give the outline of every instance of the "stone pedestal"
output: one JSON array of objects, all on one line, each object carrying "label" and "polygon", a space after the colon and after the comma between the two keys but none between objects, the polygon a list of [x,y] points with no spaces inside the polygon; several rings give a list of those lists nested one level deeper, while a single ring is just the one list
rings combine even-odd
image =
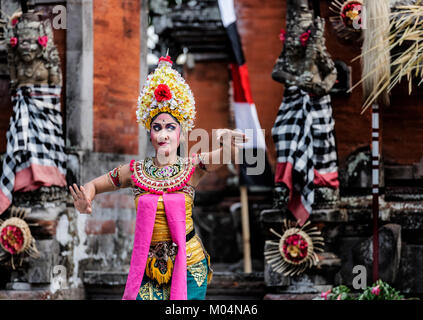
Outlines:
[{"label": "stone pedestal", "polygon": [[53,269],[55,266],[59,265],[60,254],[60,250],[59,243],[54,239],[49,240],[37,240],[37,248],[40,253],[40,257],[36,259],[34,258],[29,258],[29,267],[27,271],[28,282],[32,284],[46,284],[50,285],[51,281],[52,281]]},{"label": "stone pedestal", "polygon": [[[281,299],[295,299],[303,295],[318,294],[331,288],[335,282],[335,276],[341,266],[341,261],[336,254],[329,252],[325,252],[319,255],[320,262],[315,266],[301,274],[293,277],[288,277],[273,270],[272,266],[265,260],[264,273],[264,277],[265,283],[269,290],[277,293],[277,295],[270,296],[265,299],[277,299],[279,294]],[[323,217],[327,220],[339,221],[343,220],[342,213],[337,209],[337,205],[339,198],[339,190],[335,190],[327,188],[319,188],[315,190],[315,199],[314,210],[310,220],[313,224],[317,222]],[[266,240],[275,240],[273,235],[268,231],[272,228],[279,233],[284,219],[293,220],[294,218],[290,212],[286,208],[264,210],[261,212],[260,219],[262,225],[263,231],[266,236]],[[266,251],[269,244],[266,241],[264,249]],[[327,245],[324,249],[328,250]]]},{"label": "stone pedestal", "polygon": [[[69,195],[66,188],[50,187],[43,187],[31,192],[14,193],[13,206],[25,209],[27,212],[24,220],[28,223],[39,254],[38,258],[27,256],[23,259],[21,265],[15,263],[16,271],[3,264],[4,272],[9,274],[4,280],[3,287],[6,290],[0,291],[0,297],[6,299],[84,299],[84,289],[70,278],[75,278],[73,264],[73,240],[79,240],[73,238],[72,229],[75,227],[72,222],[75,211],[67,206]],[[10,214],[6,211],[5,215]]]}]

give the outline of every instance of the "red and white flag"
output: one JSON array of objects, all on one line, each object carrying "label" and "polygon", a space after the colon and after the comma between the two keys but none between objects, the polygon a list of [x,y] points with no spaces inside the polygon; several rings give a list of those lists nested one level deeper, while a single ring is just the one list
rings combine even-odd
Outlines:
[{"label": "red and white flag", "polygon": [[[244,148],[244,161],[240,168],[241,171],[240,184],[252,185],[269,186],[273,185],[273,175],[267,159],[265,138],[257,115],[257,111],[252,97],[248,70],[244,56],[240,37],[237,29],[235,12],[233,0],[218,0],[221,18],[231,44],[234,61],[230,64],[230,68],[232,77],[233,99],[234,114],[236,127],[247,135],[249,139]],[[250,163],[247,154],[254,154],[257,160],[257,163]],[[252,170],[253,166],[256,170]]]}]

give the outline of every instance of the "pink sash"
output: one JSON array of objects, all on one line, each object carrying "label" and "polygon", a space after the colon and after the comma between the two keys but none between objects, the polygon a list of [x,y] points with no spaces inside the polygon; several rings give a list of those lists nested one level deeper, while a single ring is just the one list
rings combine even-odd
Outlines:
[{"label": "pink sash", "polygon": [[[135,300],[141,285],[145,269],[153,231],[158,201],[160,195],[152,194],[146,194],[139,197],[137,211],[134,242],[130,268],[124,293],[122,300]],[[187,277],[186,254],[186,220],[185,195],[180,193],[162,194],[168,224],[173,242],[178,245],[178,250],[175,261],[171,282],[170,300],[187,300]]]}]

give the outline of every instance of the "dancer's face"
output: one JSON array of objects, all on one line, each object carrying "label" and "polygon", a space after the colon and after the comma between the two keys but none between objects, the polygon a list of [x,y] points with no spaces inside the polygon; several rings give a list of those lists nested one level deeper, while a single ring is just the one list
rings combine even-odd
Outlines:
[{"label": "dancer's face", "polygon": [[155,150],[157,156],[164,155],[167,157],[170,155],[176,155],[178,147],[180,143],[180,138],[181,128],[177,121],[168,113],[160,113],[152,122],[150,128],[150,133],[152,144]]}]

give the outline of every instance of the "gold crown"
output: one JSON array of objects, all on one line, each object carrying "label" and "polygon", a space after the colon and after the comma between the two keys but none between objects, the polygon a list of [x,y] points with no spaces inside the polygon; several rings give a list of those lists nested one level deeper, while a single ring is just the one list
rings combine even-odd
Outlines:
[{"label": "gold crown", "polygon": [[195,114],[195,101],[192,93],[188,85],[182,77],[176,70],[172,68],[172,62],[169,56],[159,58],[158,68],[148,76],[138,100],[136,113],[137,117],[137,122],[141,124],[148,130],[150,129],[151,120],[158,114],[164,112],[169,113],[177,119],[184,130],[192,130],[194,126]]}]

